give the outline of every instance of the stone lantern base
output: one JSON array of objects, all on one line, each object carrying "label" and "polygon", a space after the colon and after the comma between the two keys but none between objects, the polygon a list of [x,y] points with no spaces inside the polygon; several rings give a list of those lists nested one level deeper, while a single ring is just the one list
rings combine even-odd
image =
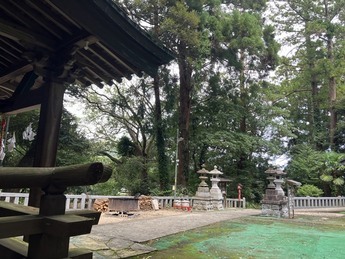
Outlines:
[{"label": "stone lantern base", "polygon": [[209,197],[193,197],[193,210],[198,210],[209,211],[213,210],[213,208],[212,199]]},{"label": "stone lantern base", "polygon": [[279,218],[287,218],[289,217],[288,208],[288,202],[286,201],[280,201],[276,202],[270,201],[264,201],[264,200],[260,203],[262,204],[262,208],[261,215],[263,216],[267,216]]},{"label": "stone lantern base", "polygon": [[277,190],[269,188],[267,188],[263,200],[261,201],[262,207],[262,211],[261,215],[264,216],[270,216],[280,218],[287,218],[289,217],[288,212],[288,201],[286,196]]},{"label": "stone lantern base", "polygon": [[212,187],[210,191],[210,195],[212,199],[212,204],[214,209],[217,210],[222,210],[224,209],[223,204],[223,197],[221,191],[218,187],[216,188]]},{"label": "stone lantern base", "polygon": [[214,209],[217,210],[222,210],[224,209],[223,204],[223,199],[212,199],[212,204]]}]

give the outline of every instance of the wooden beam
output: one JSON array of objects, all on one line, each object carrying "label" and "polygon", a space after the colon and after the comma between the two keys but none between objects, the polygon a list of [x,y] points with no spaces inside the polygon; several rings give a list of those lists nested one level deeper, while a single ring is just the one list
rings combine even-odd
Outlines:
[{"label": "wooden beam", "polygon": [[14,51],[18,53],[22,53],[24,50],[23,46],[20,43],[10,40],[7,38],[0,37],[0,42],[3,42],[6,46],[7,49],[11,49],[12,53]]},{"label": "wooden beam", "polygon": [[93,225],[97,225],[99,221],[101,214],[101,212],[97,212],[93,210],[77,210],[73,211],[74,210],[70,211],[66,211],[65,215],[69,215],[71,214],[80,216],[90,218],[88,219],[92,219],[93,222],[92,223]]},{"label": "wooden beam", "polygon": [[[0,239],[0,254],[3,258],[20,259],[27,258],[28,254],[28,244],[18,238],[8,238],[4,239]],[[92,253],[91,251],[87,249],[77,248],[71,248],[68,253],[68,258],[75,259],[92,259]]]},{"label": "wooden beam", "polygon": [[89,218],[75,215],[58,215],[54,216],[49,216],[44,219],[45,222],[44,233],[54,236],[68,237],[90,233],[93,224],[93,220]]},{"label": "wooden beam", "polygon": [[55,5],[49,0],[45,0],[45,2],[47,2],[52,8],[53,9],[57,12],[69,22],[75,26],[76,27],[80,29],[82,29],[82,27],[77,23],[76,23],[74,19],[69,16],[59,8]]},{"label": "wooden beam", "polygon": [[32,90],[26,93],[19,95],[14,99],[9,99],[2,101],[0,101],[0,112],[3,113],[10,114],[14,114],[35,109],[38,109],[44,98],[44,90],[41,88],[37,88],[39,89]]},{"label": "wooden beam", "polygon": [[[8,216],[30,215],[38,215],[39,211],[38,208],[33,207],[29,206],[25,206],[11,203],[3,201],[0,201],[0,213],[1,217]],[[86,211],[85,214],[87,215]]]},{"label": "wooden beam", "polygon": [[30,215],[23,215],[19,216],[16,216],[0,217],[0,239],[5,238],[25,235],[32,234],[38,234],[43,232],[43,218],[38,216]]},{"label": "wooden beam", "polygon": [[35,33],[27,29],[26,28],[10,22],[1,18],[0,19],[0,35],[1,35],[7,38],[17,41],[22,41],[36,45],[44,48],[48,50],[53,51],[55,48],[56,43],[52,40],[41,35]]},{"label": "wooden beam", "polygon": [[0,75],[0,84],[2,84],[8,81],[26,73],[33,70],[33,65],[31,64],[27,64],[19,68],[13,69],[14,70],[4,72],[3,75]]},{"label": "wooden beam", "polygon": [[28,244],[22,240],[18,238],[6,238],[0,240],[0,253],[4,258],[19,259],[27,258],[28,250]]},{"label": "wooden beam", "polygon": [[110,177],[112,172],[111,169],[105,166],[101,163],[89,163],[89,164],[65,166],[65,167],[25,167],[0,167],[0,188],[28,188],[35,187],[46,188],[52,185],[56,188],[61,187],[90,185],[107,181]]},{"label": "wooden beam", "polygon": [[141,72],[137,70],[136,70],[123,61],[120,57],[108,49],[105,45],[100,42],[96,44],[104,50],[107,54],[113,58],[121,65],[127,69],[134,74],[138,74],[137,75]]},{"label": "wooden beam", "polygon": [[[34,207],[29,206],[25,206],[11,203],[2,201],[0,201],[0,215],[3,217],[10,216],[31,215],[39,215],[39,209]],[[67,215],[75,215],[88,218],[92,220],[92,225],[97,225],[99,221],[101,214],[100,212],[97,212],[93,210],[72,210],[64,212]]]},{"label": "wooden beam", "polygon": [[[45,13],[43,12],[38,12],[35,7],[35,9],[31,9],[32,5],[28,7],[27,3],[31,4],[28,0],[24,2],[20,0],[11,0],[11,3],[16,6],[15,12],[16,11],[18,14],[18,9],[22,12],[26,14],[31,19],[25,19],[23,24],[24,24],[31,28],[36,28],[38,24],[39,26],[40,27],[45,28],[47,32],[48,32],[53,35],[60,40],[61,38],[62,40],[62,34],[63,32],[58,29],[51,26],[49,20],[44,19]],[[18,16],[22,19],[26,16]],[[19,15],[14,14],[15,17]],[[34,6],[37,4],[36,2]]]},{"label": "wooden beam", "polygon": [[[73,33],[69,27],[69,25],[62,19],[57,20],[58,17],[59,19],[59,16],[56,16],[56,15],[52,9],[42,2],[36,1],[34,2],[30,1],[26,1],[26,3],[30,5],[31,7],[35,9],[43,15],[48,19],[62,30],[71,35],[73,34]],[[21,2],[21,0],[18,1]]]},{"label": "wooden beam", "polygon": [[[4,239],[0,239],[0,254],[3,258],[20,259],[27,258],[28,256],[28,244],[18,238],[8,238]],[[92,259],[92,253],[91,251],[87,249],[77,248],[70,248],[68,254],[68,258],[75,259]]]}]

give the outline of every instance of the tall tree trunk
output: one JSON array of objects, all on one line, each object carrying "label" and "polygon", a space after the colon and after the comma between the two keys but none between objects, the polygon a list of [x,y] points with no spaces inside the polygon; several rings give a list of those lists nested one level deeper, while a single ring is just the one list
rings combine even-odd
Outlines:
[{"label": "tall tree trunk", "polygon": [[[337,123],[337,114],[335,106],[336,102],[336,84],[335,77],[332,75],[333,71],[331,71],[331,73],[328,79],[329,89],[329,108],[330,116],[329,133],[329,137],[330,145],[331,149],[334,149],[334,140]],[[327,47],[328,57],[330,64],[333,64],[334,60],[333,53],[333,42],[330,36],[327,40]]]},{"label": "tall tree trunk", "polygon": [[181,43],[178,47],[178,51],[179,55],[178,60],[180,80],[179,99],[180,110],[179,111],[179,130],[180,136],[183,140],[178,142],[178,157],[179,161],[177,181],[178,185],[186,186],[188,180],[189,170],[189,130],[191,107],[191,97],[192,89],[191,78],[192,70],[190,65],[188,62],[185,54],[186,50],[186,46]]},{"label": "tall tree trunk", "polygon": [[[239,125],[239,131],[242,133],[246,134],[247,130],[247,117],[246,113],[247,101],[247,93],[245,87],[245,54],[243,50],[240,50],[240,62],[242,65],[242,67],[240,71],[240,76],[239,80],[240,86],[240,102],[242,110],[242,112]],[[247,158],[247,154],[243,152],[240,153],[239,159],[237,163],[237,171],[238,173],[245,168],[245,162]]]},{"label": "tall tree trunk", "polygon": [[[164,130],[162,120],[162,115],[160,95],[159,80],[159,75],[157,74],[153,79],[153,83],[155,98],[155,125],[156,141],[156,145],[158,156],[158,168],[160,187],[161,190],[168,190],[169,186],[168,162],[168,160],[165,151],[165,145]],[[157,3],[154,3],[153,19],[154,33],[154,37],[158,38],[159,30],[159,19],[158,8]]]},{"label": "tall tree trunk", "polygon": [[[334,142],[335,132],[337,124],[337,114],[335,106],[336,100],[336,83],[335,78],[333,74],[334,73],[333,68],[332,68],[330,72],[328,77],[329,95],[329,111],[330,115],[329,132],[329,144],[332,150],[333,148],[334,150]],[[334,62],[334,55],[333,36],[333,32],[329,30],[331,30],[331,28],[327,28],[326,36],[327,38],[327,58],[329,62],[330,65],[333,66]],[[324,1],[325,12],[326,22],[331,24],[328,11],[328,5],[327,1]]]},{"label": "tall tree trunk", "polygon": [[160,187],[161,190],[167,190],[169,185],[169,177],[168,170],[167,157],[165,153],[165,145],[164,130],[162,120],[161,104],[160,97],[159,81],[159,77],[160,76],[156,75],[153,82],[155,97],[155,122],[156,140],[156,144],[158,156],[158,168]]},{"label": "tall tree trunk", "polygon": [[[314,148],[320,149],[322,148],[320,143],[316,138],[317,133],[320,128],[320,111],[318,98],[319,92],[317,78],[315,71],[315,50],[312,45],[311,36],[308,29],[305,36],[306,40],[306,50],[307,54],[308,66],[310,76],[309,81],[311,92],[311,97],[310,101],[308,105],[309,115],[308,114],[309,128],[310,133],[309,135],[310,139],[310,143],[316,147]],[[305,28],[308,28],[308,22],[305,23]]]},{"label": "tall tree trunk", "polygon": [[247,128],[246,121],[246,110],[247,102],[246,97],[247,95],[245,87],[245,55],[243,50],[241,50],[240,53],[240,62],[242,65],[242,67],[240,71],[240,97],[241,105],[243,110],[242,115],[240,120],[240,124],[239,129],[240,127],[240,132],[245,133],[246,133]]},{"label": "tall tree trunk", "polygon": [[141,172],[141,194],[148,195],[149,195],[149,181],[147,167],[147,156],[148,155],[144,154],[143,159],[143,168]]}]

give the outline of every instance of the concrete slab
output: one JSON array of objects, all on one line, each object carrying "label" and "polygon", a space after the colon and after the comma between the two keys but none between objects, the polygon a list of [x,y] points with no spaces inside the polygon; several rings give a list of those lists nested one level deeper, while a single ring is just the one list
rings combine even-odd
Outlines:
[{"label": "concrete slab", "polygon": [[254,215],[260,215],[261,210],[247,209],[226,209],[222,211],[188,212],[178,215],[156,218],[152,218],[133,221],[125,221],[114,223],[93,226],[91,234],[87,235],[71,237],[71,246],[77,247],[88,248],[94,252],[93,259],[118,258],[126,258],[132,256],[149,253],[155,249],[142,243],[165,236],[212,224],[223,221]]}]

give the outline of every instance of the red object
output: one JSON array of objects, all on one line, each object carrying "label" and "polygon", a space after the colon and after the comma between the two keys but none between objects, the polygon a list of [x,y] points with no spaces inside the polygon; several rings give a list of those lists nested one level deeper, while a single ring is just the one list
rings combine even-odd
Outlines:
[{"label": "red object", "polygon": [[4,117],[3,116],[2,123],[2,130],[5,130],[6,125],[6,121]]},{"label": "red object", "polygon": [[238,193],[238,199],[241,200],[241,195],[242,185],[240,184],[239,183],[237,187]]}]

